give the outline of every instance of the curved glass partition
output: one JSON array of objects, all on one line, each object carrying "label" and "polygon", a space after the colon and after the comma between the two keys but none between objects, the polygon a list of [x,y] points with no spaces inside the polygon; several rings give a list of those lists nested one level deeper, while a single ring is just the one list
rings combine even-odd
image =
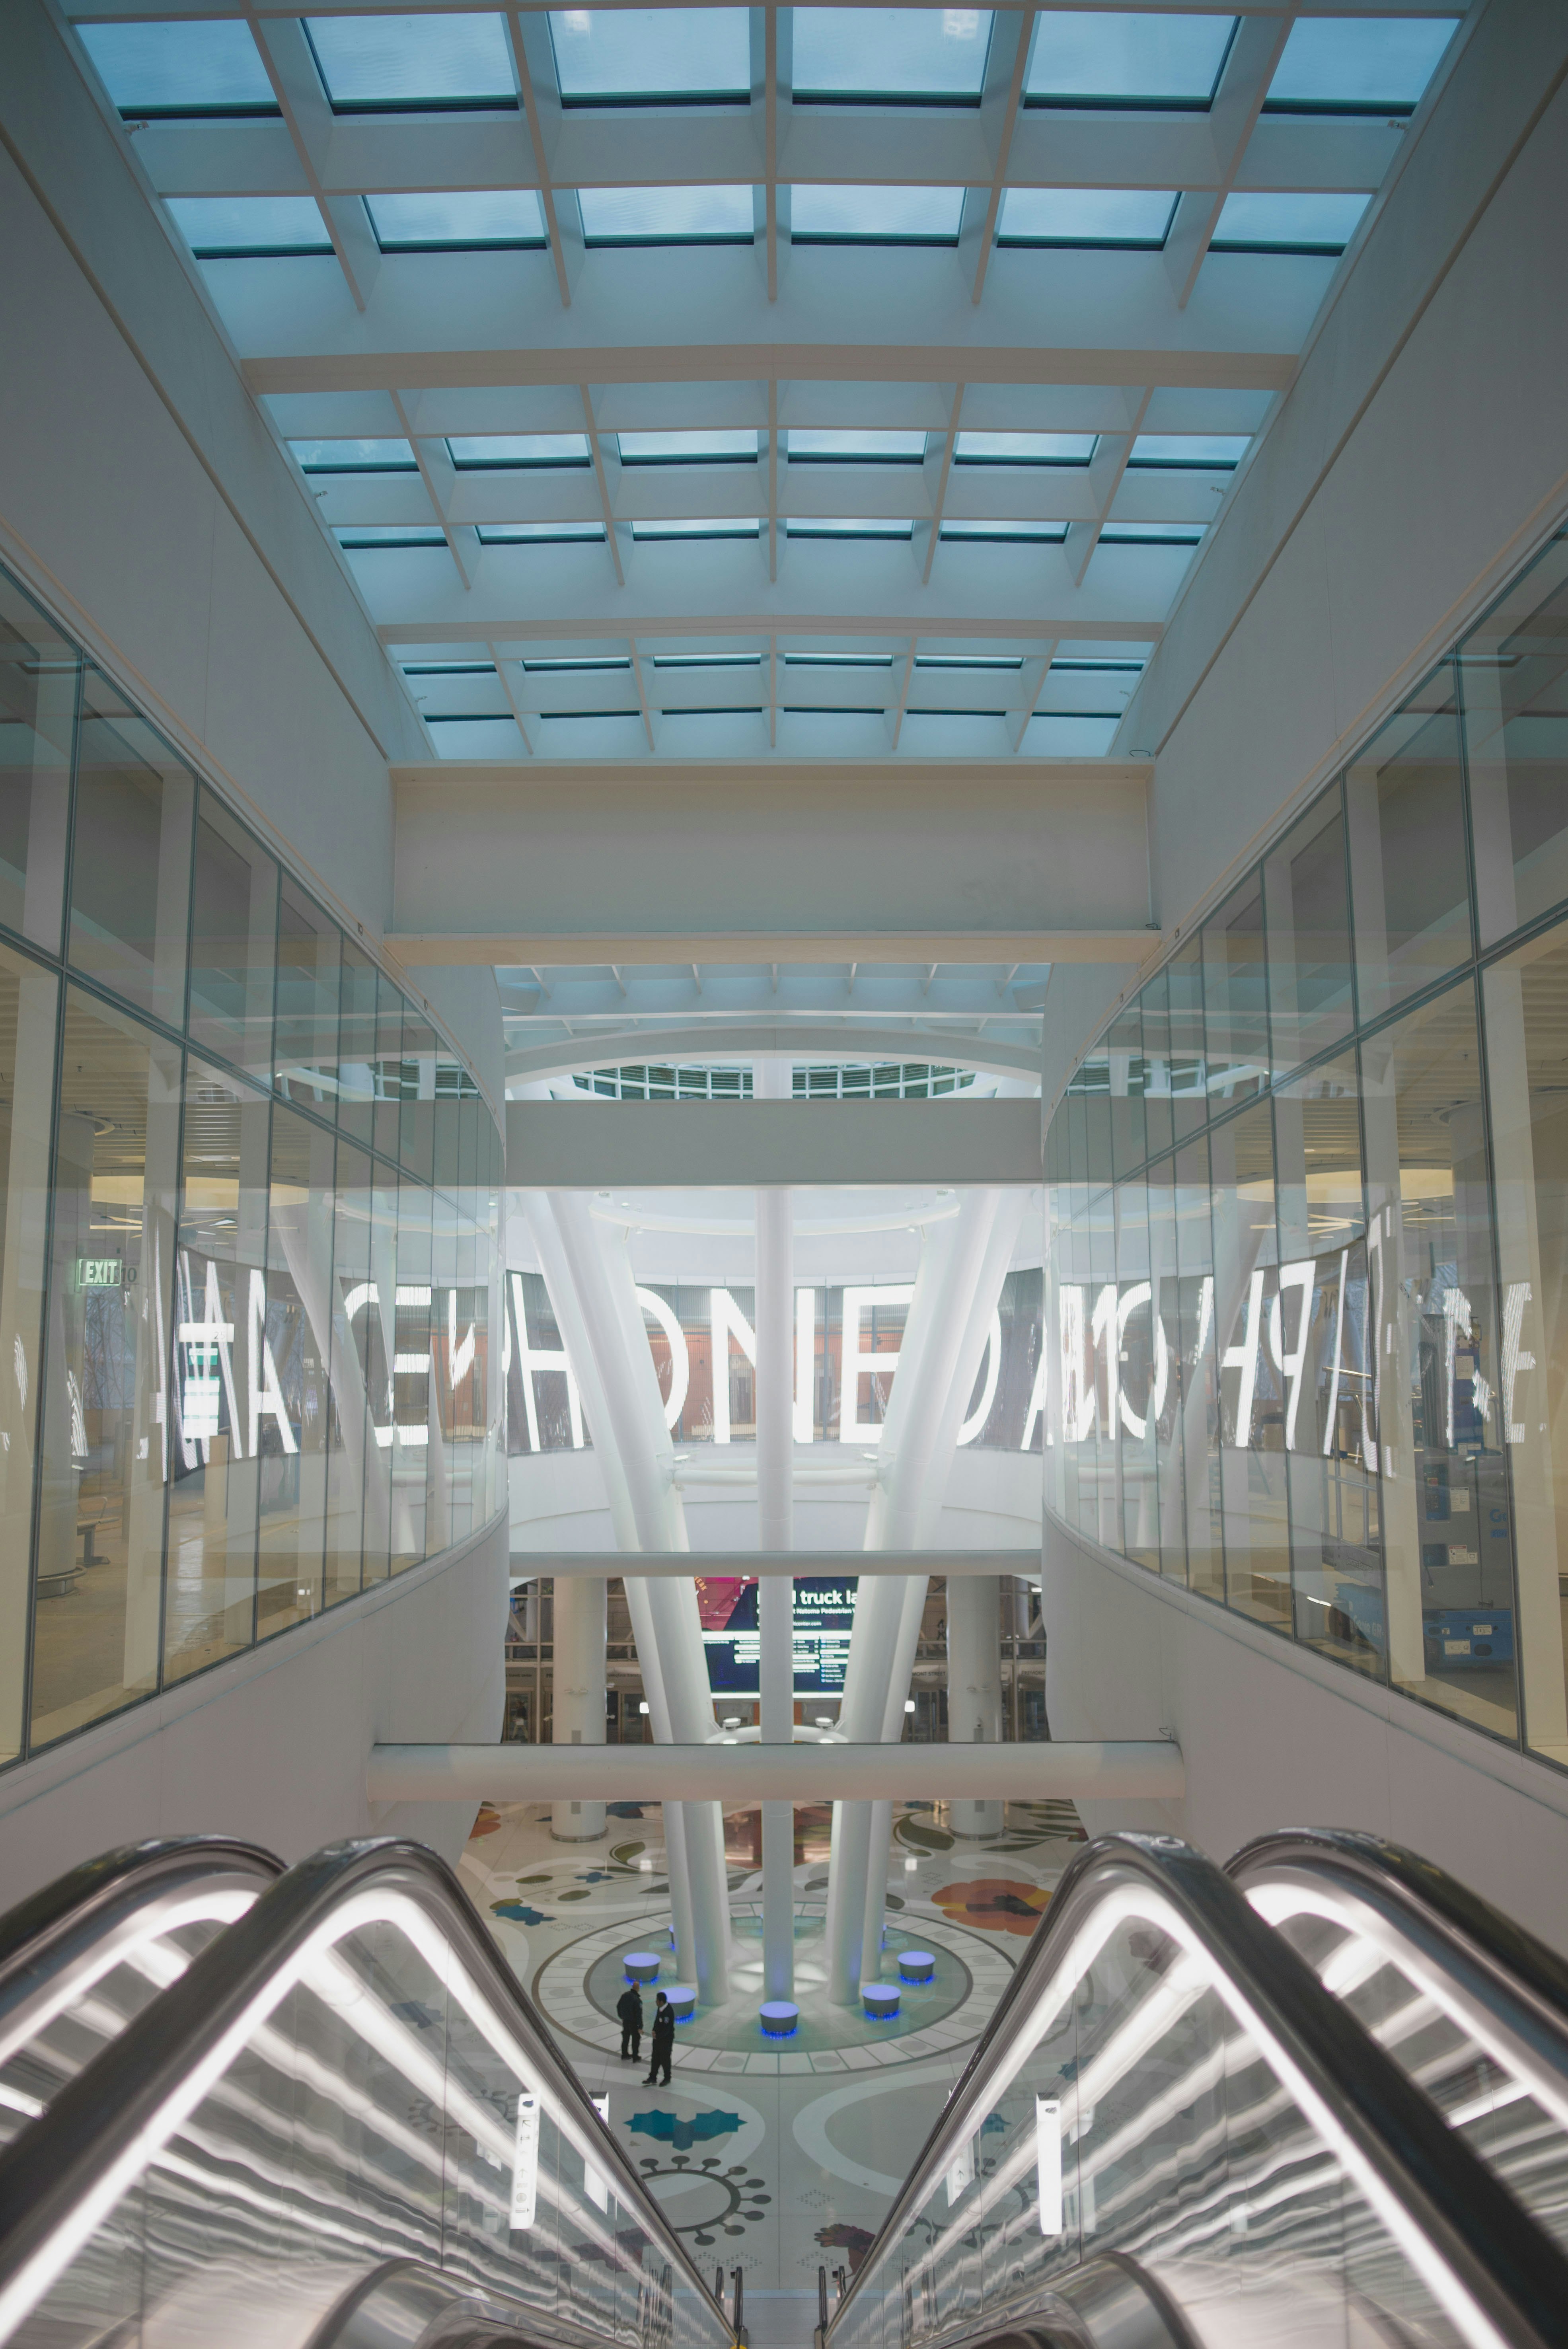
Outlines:
[{"label": "curved glass partition", "polygon": [[1560,535],[1108,1026],[1054,1112],[1047,1137],[1047,1508],[1065,1526],[1380,1683],[1568,1767],[1563,1592],[1568,1573],[1568,1433],[1559,1424],[1568,1372],[1568,539]]},{"label": "curved glass partition", "polygon": [[422,1005],[403,992],[46,615],[0,573],[0,1763],[42,1748],[449,1547],[493,1519],[504,1492],[503,1391],[489,1340],[499,1320],[500,1132],[476,1082]]}]

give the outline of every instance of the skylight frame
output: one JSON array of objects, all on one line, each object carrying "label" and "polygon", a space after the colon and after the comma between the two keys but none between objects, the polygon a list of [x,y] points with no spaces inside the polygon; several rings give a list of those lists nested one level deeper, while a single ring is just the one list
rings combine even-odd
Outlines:
[{"label": "skylight frame", "polygon": [[430,237],[384,237],[374,209],[376,202],[397,201],[413,197],[416,191],[366,191],[361,199],[377,248],[385,256],[466,252],[549,251],[548,227],[537,190],[446,190],[436,191],[437,200],[502,194],[532,196],[539,210],[538,233],[497,235],[469,235]]},{"label": "skylight frame", "polygon": [[[873,247],[920,250],[954,250],[961,242],[966,187],[951,182],[913,183],[838,183],[806,181],[790,184],[789,243],[803,249],[814,247]],[[795,223],[799,197],[931,196],[940,194],[958,197],[957,218],[952,229],[801,228]]]},{"label": "skylight frame", "polygon": [[676,672],[715,668],[737,669],[748,667],[759,667],[764,655],[759,650],[752,652],[650,655],[651,666],[655,669],[666,669]]},{"label": "skylight frame", "polygon": [[756,543],[766,526],[762,518],[717,516],[706,517],[669,517],[659,519],[634,518],[631,523],[632,537],[635,543],[698,543],[725,540],[739,543]]},{"label": "skylight frame", "polygon": [[944,516],[939,528],[939,543],[1029,545],[1065,543],[1070,525],[1068,522],[1023,518]]},{"label": "skylight frame", "polygon": [[[593,454],[586,433],[491,435],[449,434],[442,437],[454,471],[464,476],[505,472],[529,472],[593,470]],[[532,457],[459,458],[452,443],[510,440],[519,441],[575,440],[581,443],[581,454]]]},{"label": "skylight frame", "polygon": [[[995,9],[961,12],[988,18],[980,51],[977,85],[973,90],[923,88],[895,89],[885,87],[802,83],[797,78],[791,83],[790,102],[798,106],[972,112],[979,110],[983,103],[991,49],[995,29]],[[935,15],[934,10],[867,10],[851,12],[870,16],[896,14]],[[811,9],[808,12],[796,9],[795,40],[799,41],[799,16],[803,13],[838,16],[847,12],[833,8]]]},{"label": "skylight frame", "polygon": [[[299,20],[325,99],[334,118],[349,119],[361,117],[520,112],[522,100],[515,84],[509,96],[499,91],[480,94],[339,98],[335,96],[312,29],[313,21],[364,25],[379,20],[366,14],[349,18],[301,16]],[[476,17],[494,16],[505,25],[498,11],[480,8],[459,12]],[[426,11],[391,9],[386,13],[391,17],[420,16]]]},{"label": "skylight frame", "polygon": [[[831,429],[837,437],[853,438],[853,428],[826,428],[788,427],[783,453],[789,466],[867,466],[915,468],[924,465],[929,452],[930,434],[923,429],[907,431],[903,437],[921,440],[920,450],[872,448],[836,450],[797,448],[796,433]],[[899,431],[869,429],[861,436],[863,440],[884,440],[900,437]]]},{"label": "skylight frame", "polygon": [[546,33],[555,80],[555,95],[563,111],[619,111],[632,109],[748,109],[752,97],[748,8],[728,6],[718,9],[655,9],[612,13],[645,16],[701,16],[709,17],[717,13],[743,19],[747,41],[746,82],[715,85],[712,88],[677,84],[665,88],[624,89],[568,89],[562,78],[561,56],[556,38],[556,18],[579,12],[552,9],[546,11]]},{"label": "skylight frame", "polygon": [[[336,253],[325,218],[314,197],[292,192],[282,194],[247,194],[240,196],[209,197],[164,196],[164,205],[195,260],[201,262],[285,258],[336,259]],[[263,241],[241,243],[198,243],[192,238],[181,209],[197,205],[289,206],[298,208],[296,216],[304,220],[307,205],[318,224],[318,233],[308,242],[273,237]]]},{"label": "skylight frame", "polygon": [[105,62],[94,52],[93,38],[108,35],[169,31],[186,37],[192,25],[179,19],[148,23],[109,19],[77,24],[72,27],[94,72],[123,121],[279,119],[283,112],[253,32],[242,18],[194,19],[197,24],[227,31],[235,26],[248,36],[260,78],[269,92],[265,98],[160,103],[133,98],[115,98]]},{"label": "skylight frame", "polygon": [[[723,183],[705,183],[685,188],[649,185],[633,190],[580,186],[576,191],[584,250],[628,250],[693,247],[753,247],[757,238],[755,183],[738,181]],[[644,199],[717,192],[737,193],[744,187],[751,208],[751,219],[745,228],[624,231],[609,233],[591,231],[583,206],[583,197],[617,197],[631,194]]]},{"label": "skylight frame", "polygon": [[[955,435],[953,460],[954,466],[995,471],[1000,469],[1028,470],[1087,470],[1092,462],[1100,435],[1097,432],[1075,434],[985,432],[959,430]],[[961,443],[984,440],[1088,441],[1087,452],[1080,455],[997,453],[964,449]]]},{"label": "skylight frame", "polygon": [[[1281,118],[1407,120],[1417,111],[1449,51],[1463,17],[1457,9],[1451,14],[1440,6],[1432,8],[1429,16],[1386,20],[1376,18],[1326,19],[1325,24],[1343,21],[1359,28],[1363,24],[1396,23],[1443,23],[1449,26],[1448,36],[1434,55],[1420,90],[1411,98],[1274,98],[1272,90],[1264,97],[1262,112]],[[1320,27],[1311,20],[1299,20],[1293,26],[1275,72],[1275,80],[1288,68],[1290,45],[1305,24],[1312,25],[1307,38]]]},{"label": "skylight frame", "polygon": [[[321,437],[314,440],[291,440],[287,445],[302,473],[310,477],[362,477],[403,476],[418,473],[418,464],[410,443],[393,435],[378,443],[373,436],[346,437],[339,443]],[[347,459],[338,461],[307,461],[298,453],[301,448],[330,448],[338,445],[347,450],[366,445],[405,450],[406,457],[389,460],[378,458]]]},{"label": "skylight frame", "polygon": [[[1226,198],[1207,250],[1212,254],[1287,255],[1336,259],[1342,255],[1358,232],[1376,191],[1340,190],[1235,190]],[[1362,209],[1340,238],[1228,236],[1222,233],[1225,212],[1235,201],[1332,201],[1359,196]]]},{"label": "skylight frame", "polygon": [[433,677],[496,675],[500,672],[494,661],[480,662],[406,662],[398,664],[404,676],[427,678]]},{"label": "skylight frame", "polygon": [[949,670],[1021,674],[1026,656],[942,655],[915,655],[913,665],[917,670]]},{"label": "skylight frame", "polygon": [[860,653],[820,651],[786,652],[778,657],[785,667],[816,667],[834,670],[872,669],[886,672],[892,670],[895,656],[892,653]]},{"label": "skylight frame", "polygon": [[1107,523],[1101,526],[1099,545],[1198,546],[1205,534],[1205,524],[1185,523]]},{"label": "skylight frame", "polygon": [[1009,198],[1016,193],[1033,193],[1009,187],[998,210],[995,244],[1001,250],[1053,250],[1160,252],[1165,250],[1181,201],[1181,191],[1097,189],[1047,191],[1080,193],[1094,196],[1117,193],[1170,197],[1165,221],[1159,236],[1037,235],[1007,232],[1005,226]]},{"label": "skylight frame", "polygon": [[698,440],[702,436],[702,428],[615,434],[616,454],[624,471],[647,471],[711,467],[757,466],[761,454],[758,428],[733,428],[734,438],[749,433],[752,444],[749,450],[687,449],[627,454],[624,444],[627,440]]},{"label": "skylight frame", "polygon": [[[1034,72],[1034,57],[1029,61],[1022,100],[1024,110],[1179,114],[1200,116],[1210,113],[1233,52],[1240,24],[1240,14],[1234,15],[1206,96],[1192,92],[1163,95],[1143,91],[1087,93],[1029,90],[1028,82]],[[1054,12],[1042,12],[1037,20],[1036,48],[1055,24]],[[1140,16],[1142,12],[1130,10],[1105,11],[1107,16],[1116,15]],[[1192,11],[1194,17],[1208,12]],[[1086,16],[1100,12],[1078,11]]]},{"label": "skylight frame", "polygon": [[560,545],[604,545],[608,538],[603,522],[577,523],[559,520],[543,522],[511,522],[482,523],[476,526],[480,547]]},{"label": "skylight frame", "polygon": [[[1252,435],[1152,434],[1137,436],[1126,461],[1126,471],[1184,473],[1235,471],[1250,450]],[[1239,455],[1223,458],[1198,456],[1139,456],[1138,450],[1142,441],[1200,440],[1233,440],[1243,443]]]},{"label": "skylight frame", "polygon": [[547,656],[531,659],[524,656],[519,664],[526,674],[559,675],[575,673],[610,673],[629,674],[634,667],[630,656],[608,656],[567,655],[563,656]]},{"label": "skylight frame", "polygon": [[913,538],[913,518],[791,516],[786,519],[784,526],[787,537],[793,540],[819,540],[843,543],[907,543]]},{"label": "skylight frame", "polygon": [[334,525],[335,543],[345,552],[419,551],[450,553],[445,532],[438,525],[378,524],[344,524]]}]

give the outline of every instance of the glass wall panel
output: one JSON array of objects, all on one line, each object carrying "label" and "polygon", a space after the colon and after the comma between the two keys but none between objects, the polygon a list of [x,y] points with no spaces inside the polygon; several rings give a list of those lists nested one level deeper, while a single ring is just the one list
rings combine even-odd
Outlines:
[{"label": "glass wall panel", "polygon": [[75,647],[12,583],[0,575],[0,921],[57,957],[60,951],[72,751],[79,662]]},{"label": "glass wall panel", "polygon": [[1135,1177],[1119,1185],[1116,1194],[1117,1281],[1114,1324],[1107,1331],[1108,1391],[1112,1403],[1112,1437],[1119,1451],[1122,1524],[1117,1547],[1128,1557],[1157,1572],[1160,1566],[1159,1516],[1155,1448],[1161,1397],[1158,1392],[1159,1368],[1164,1358],[1157,1340],[1150,1278],[1146,1182]]},{"label": "glass wall panel", "polygon": [[1326,1050],[1350,1033],[1354,1021],[1348,890],[1341,781],[1337,779],[1264,861],[1264,887],[1267,921],[1268,972],[1273,1065],[1276,1077]]},{"label": "glass wall panel", "polygon": [[273,1081],[282,1097],[330,1121],[335,1116],[342,940],[336,923],[311,902],[300,886],[284,874],[279,900],[276,1005],[273,1053]]},{"label": "glass wall panel", "polygon": [[1118,1175],[1142,1165],[1148,1148],[1143,1101],[1144,1067],[1141,1016],[1139,999],[1135,997],[1117,1016],[1107,1034],[1107,1047],[1112,1157]]},{"label": "glass wall panel", "polygon": [[1179,1444],[1181,1456],[1181,1488],[1185,1503],[1188,1577],[1191,1588],[1222,1600],[1225,1588],[1221,1498],[1220,1395],[1214,1328],[1212,1200],[1209,1140],[1202,1135],[1177,1152],[1174,1161],[1181,1384]]},{"label": "glass wall panel", "polygon": [[396,1320],[393,1391],[396,1439],[392,1453],[394,1497],[391,1569],[395,1574],[420,1562],[426,1555],[426,1526],[429,1475],[434,1429],[438,1436],[431,1327],[431,1194],[406,1182],[397,1194]]},{"label": "glass wall panel", "polygon": [[191,950],[189,1032],[200,1050],[223,1057],[265,1084],[271,1079],[277,937],[278,869],[275,862],[205,789],[200,793],[196,822]]},{"label": "glass wall panel", "polygon": [[1474,980],[1469,978],[1362,1044],[1376,1432],[1380,1450],[1391,1679],[1410,1692],[1497,1734],[1513,1737],[1517,1727],[1511,1508],[1499,1418],[1498,1330]]},{"label": "glass wall panel", "polygon": [[178,1680],[249,1644],[254,1635],[254,1593],[260,1472],[256,1454],[266,1391],[260,1350],[265,1318],[264,1275],[269,1167],[269,1106],[265,1098],[222,1069],[191,1059],[187,1068],[173,1338],[174,1426],[169,1537],[170,1570],[164,1631],[164,1680]]},{"label": "glass wall panel", "polygon": [[1568,1571],[1568,934],[1559,927],[1484,972],[1483,993],[1502,1312],[1501,1380],[1494,1420],[1509,1453],[1515,1530],[1518,1621],[1525,1737],[1532,1748],[1568,1764],[1568,1705],[1564,1687],[1565,1575]]},{"label": "glass wall panel", "polygon": [[1463,643],[1459,657],[1473,840],[1479,933],[1482,947],[1497,942],[1568,898],[1568,541],[1561,537]]},{"label": "glass wall panel", "polygon": [[395,1164],[398,1161],[403,1086],[403,1025],[405,1004],[400,989],[382,972],[377,984],[374,1072],[374,1112],[372,1137],[377,1152]]},{"label": "glass wall panel", "polygon": [[1214,1228],[1214,1316],[1221,1404],[1221,1461],[1227,1596],[1231,1606],[1282,1630],[1290,1628],[1290,1559],[1285,1480],[1285,1407],[1276,1344],[1279,1290],[1272,1106],[1266,1100],[1211,1130]]},{"label": "glass wall panel", "polygon": [[278,1104],[273,1112],[265,1319],[262,1342],[257,1638],[318,1613],[322,1601],[327,1458],[328,1383],[332,1320],[335,1140],[332,1133]]},{"label": "glass wall panel", "polygon": [[172,1028],[183,1024],[195,780],[100,671],[88,667],[83,677],[71,856],[67,953],[75,967]]},{"label": "glass wall panel", "polygon": [[1367,1351],[1367,1280],[1358,1071],[1352,1047],[1278,1090],[1274,1102],[1280,1265],[1278,1318],[1270,1340],[1284,1385],[1296,1637],[1375,1677],[1385,1674],[1387,1650],[1376,1442],[1371,1431],[1371,1364]]},{"label": "glass wall panel", "polygon": [[1094,1405],[1084,1458],[1080,1462],[1080,1478],[1088,1471],[1089,1528],[1097,1539],[1113,1549],[1121,1547],[1122,1525],[1118,1401],[1119,1382],[1116,1340],[1117,1302],[1116,1270],[1116,1193],[1107,1187],[1090,1194],[1087,1217],[1089,1278],[1087,1328]]},{"label": "glass wall panel", "polygon": [[379,974],[375,964],[346,937],[344,941],[341,990],[339,1081],[339,1123],[354,1142],[367,1148],[371,1143],[376,1091],[377,996]]},{"label": "glass wall panel", "polygon": [[326,1525],[323,1602],[329,1607],[360,1589],[367,1491],[383,1572],[387,1552],[386,1519],[375,1507],[381,1498],[379,1464],[367,1480],[366,1453],[377,1450],[367,1405],[371,1334],[377,1321],[377,1307],[370,1281],[372,1198],[370,1158],[339,1137],[335,1186],[331,1341],[326,1475]]},{"label": "glass wall panel", "polygon": [[398,1467],[394,1365],[397,1351],[397,1181],[390,1170],[372,1163],[370,1177],[370,1274],[368,1308],[356,1322],[364,1355],[371,1439],[367,1446],[365,1509],[364,1579],[366,1584],[387,1577],[394,1555],[407,1560],[412,1537],[394,1479]]},{"label": "glass wall panel", "polygon": [[1446,662],[1345,771],[1346,806],[1354,913],[1359,1018],[1374,1019],[1415,992],[1438,981],[1472,953],[1463,790],[1454,668]]},{"label": "glass wall panel", "polygon": [[1141,999],[1144,1066],[1144,1105],[1149,1152],[1152,1156],[1171,1146],[1174,1137],[1170,1008],[1167,975],[1163,970],[1144,988]]},{"label": "glass wall panel", "polygon": [[1269,1075],[1268,1027],[1264,956],[1263,890],[1256,874],[1238,886],[1203,926],[1202,946],[1208,1086],[1212,1112],[1254,1094],[1267,1085]]},{"label": "glass wall panel", "polygon": [[67,992],[56,1126],[31,1699],[31,1744],[42,1745],[152,1691],[158,1680],[169,1426],[166,1363],[179,1170],[181,1071],[179,1049],[73,988]]},{"label": "glass wall panel", "polygon": [[1093,1186],[1109,1183],[1114,1174],[1111,1136],[1109,1054],[1105,1043],[1089,1051],[1073,1081],[1083,1098],[1086,1124],[1086,1153],[1084,1178]]},{"label": "glass wall panel", "polygon": [[[29,1572],[40,1368],[50,1134],[59,990],[57,978],[16,954],[0,947],[0,1163],[5,1177],[0,1197],[0,1761],[13,1759],[22,1748],[25,1672],[28,1645]],[[118,1274],[126,1259],[107,1250],[101,1268],[107,1278]]]},{"label": "glass wall panel", "polygon": [[1172,1107],[1176,1139],[1184,1140],[1202,1128],[1207,1115],[1207,1079],[1201,936],[1194,936],[1178,949],[1165,968],[1168,986]]},{"label": "glass wall panel", "polygon": [[437,1051],[437,1039],[432,1026],[410,1004],[405,1003],[402,1050],[403,1096],[401,1106],[399,1150],[404,1169],[427,1185],[432,1181],[434,1107]]},{"label": "glass wall panel", "polygon": [[1168,1157],[1149,1169],[1147,1195],[1150,1290],[1149,1343],[1148,1436],[1154,1452],[1160,1570],[1182,1582],[1187,1573],[1182,1487],[1181,1314],[1176,1239],[1176,1167]]}]

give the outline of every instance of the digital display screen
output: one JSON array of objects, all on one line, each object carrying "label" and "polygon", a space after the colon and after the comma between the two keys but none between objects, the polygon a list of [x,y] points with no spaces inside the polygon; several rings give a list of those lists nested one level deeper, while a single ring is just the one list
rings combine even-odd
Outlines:
[{"label": "digital display screen", "polygon": [[[794,1586],[793,1634],[795,1692],[799,1693],[842,1693],[858,1584],[858,1578],[797,1578]],[[711,1690],[740,1694],[759,1692],[758,1586],[755,1579],[707,1578],[699,1581],[698,1594]]]}]

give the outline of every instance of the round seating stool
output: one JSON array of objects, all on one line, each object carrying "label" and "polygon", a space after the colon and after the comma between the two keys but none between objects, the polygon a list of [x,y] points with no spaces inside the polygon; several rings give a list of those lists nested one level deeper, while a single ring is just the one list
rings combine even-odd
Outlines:
[{"label": "round seating stool", "polygon": [[798,2005],[790,2002],[779,2000],[764,2002],[759,2010],[759,2020],[764,2035],[776,2039],[784,2038],[793,2034],[799,2024],[799,2012]]},{"label": "round seating stool", "polygon": [[696,1992],[693,1986],[675,1984],[666,1992],[666,2002],[673,2013],[677,2025],[691,2019],[694,2013],[696,2002]]},{"label": "round seating stool", "polygon": [[897,2018],[900,2007],[900,1992],[898,1985],[893,1983],[876,1982],[861,1984],[861,1996],[864,2012],[872,2020],[888,2020]]},{"label": "round seating stool", "polygon": [[657,1953],[643,1951],[627,1953],[624,1960],[624,1974],[629,1981],[641,1984],[651,1984],[656,1982],[659,1971],[660,1959]]},{"label": "round seating stool", "polygon": [[933,1952],[911,1950],[899,1952],[898,1966],[901,1982],[913,1984],[928,1984],[934,1980],[935,1961]]}]

